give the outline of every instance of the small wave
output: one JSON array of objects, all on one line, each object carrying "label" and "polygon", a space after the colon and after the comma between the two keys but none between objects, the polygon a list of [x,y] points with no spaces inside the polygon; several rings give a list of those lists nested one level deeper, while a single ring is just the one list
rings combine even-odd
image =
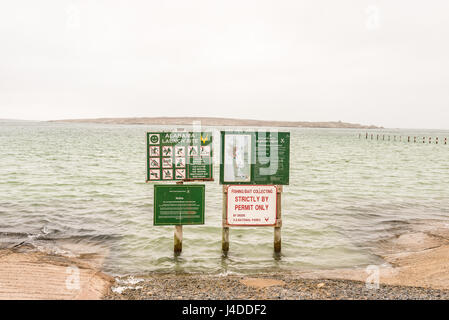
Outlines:
[{"label": "small wave", "polygon": [[129,276],[127,277],[117,277],[116,276],[115,281],[117,285],[111,288],[112,292],[116,293],[121,294],[126,290],[138,290],[144,288],[141,286],[135,286],[138,284],[145,281],[141,278],[136,278],[133,276]]},{"label": "small wave", "polygon": [[121,294],[126,290],[138,290],[144,288],[141,286],[134,287],[128,286],[116,286],[111,288],[112,292],[119,294]]},{"label": "small wave", "polygon": [[232,275],[239,275],[239,273],[227,270],[218,274],[219,277],[226,277]]},{"label": "small wave", "polygon": [[115,279],[117,283],[122,284],[135,285],[139,283],[144,281],[144,279],[140,278],[135,278],[134,276],[130,276],[126,278],[120,277],[122,278],[117,278]]}]

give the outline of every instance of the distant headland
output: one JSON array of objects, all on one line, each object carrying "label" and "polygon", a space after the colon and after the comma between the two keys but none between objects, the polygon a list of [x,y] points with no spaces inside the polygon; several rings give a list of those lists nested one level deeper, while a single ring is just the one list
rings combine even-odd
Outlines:
[{"label": "distant headland", "polygon": [[118,124],[161,125],[191,125],[192,122],[199,121],[202,125],[211,126],[237,126],[260,127],[288,127],[311,128],[343,128],[366,129],[379,129],[384,127],[380,127],[372,125],[363,125],[338,121],[330,122],[315,122],[293,121],[278,121],[262,120],[240,119],[229,118],[207,117],[135,117],[131,118],[107,118],[85,119],[52,120],[49,122],[61,122],[84,123]]}]

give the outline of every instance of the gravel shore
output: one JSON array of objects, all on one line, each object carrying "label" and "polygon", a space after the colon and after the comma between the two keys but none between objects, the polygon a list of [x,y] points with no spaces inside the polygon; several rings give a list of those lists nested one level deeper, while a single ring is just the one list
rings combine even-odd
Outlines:
[{"label": "gravel shore", "polygon": [[246,300],[258,299],[265,300],[292,299],[296,300],[307,299],[324,300],[355,299],[359,300],[374,299],[378,300],[409,299],[418,300],[425,299],[449,299],[449,290],[430,289],[418,287],[385,285],[380,285],[379,289],[373,289],[367,288],[364,282],[348,280],[305,279],[298,275],[286,274],[282,275],[274,274],[252,275],[251,277],[230,275],[224,276],[217,275],[165,274],[139,278],[130,277],[126,278],[118,278],[109,295],[103,299],[159,300],[196,299],[231,300],[241,299]]},{"label": "gravel shore", "polygon": [[336,269],[244,275],[163,274],[154,274],[137,279],[133,277],[116,278],[110,294],[104,299],[224,299],[228,300],[237,299],[318,299],[361,299],[392,300],[401,299],[449,299],[449,230],[448,226],[429,221],[412,230],[379,243],[377,253],[387,264],[378,266],[380,285],[378,289],[367,288],[365,281],[367,274],[365,268]]}]

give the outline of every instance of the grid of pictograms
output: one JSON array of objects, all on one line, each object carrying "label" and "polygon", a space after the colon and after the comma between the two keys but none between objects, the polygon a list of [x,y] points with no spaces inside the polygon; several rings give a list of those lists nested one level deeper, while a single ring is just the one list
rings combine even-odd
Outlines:
[{"label": "grid of pictograms", "polygon": [[210,177],[205,177],[205,179],[211,178],[212,166],[212,153],[211,146],[212,134],[200,135],[202,143],[199,145],[190,145],[191,141],[182,140],[179,142],[164,142],[164,137],[167,138],[167,133],[155,133],[147,133],[148,147],[148,172],[147,181],[163,181],[184,180],[189,179],[193,168],[189,171],[189,166],[198,166],[206,167],[208,172],[210,171]]}]

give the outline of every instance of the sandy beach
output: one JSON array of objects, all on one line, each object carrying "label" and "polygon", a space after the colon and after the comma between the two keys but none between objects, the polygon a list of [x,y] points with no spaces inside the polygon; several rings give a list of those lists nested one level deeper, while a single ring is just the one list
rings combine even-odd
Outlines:
[{"label": "sandy beach", "polygon": [[[365,268],[336,269],[328,270],[305,270],[289,272],[246,275],[226,274],[154,274],[113,278],[100,271],[103,257],[87,256],[72,258],[32,251],[26,245],[0,251],[0,299],[171,299],[449,299],[449,225],[429,222],[413,231],[379,242],[378,253],[386,263],[379,268],[379,288],[367,287],[365,281],[368,275]],[[79,270],[79,288],[71,288],[70,281],[74,269]]]},{"label": "sandy beach", "polygon": [[113,282],[113,278],[99,271],[99,265],[101,265],[101,257],[91,256],[86,256],[78,258],[71,258],[63,256],[34,251],[29,247],[25,245],[16,248],[0,250],[0,300],[97,300],[107,295]]}]

